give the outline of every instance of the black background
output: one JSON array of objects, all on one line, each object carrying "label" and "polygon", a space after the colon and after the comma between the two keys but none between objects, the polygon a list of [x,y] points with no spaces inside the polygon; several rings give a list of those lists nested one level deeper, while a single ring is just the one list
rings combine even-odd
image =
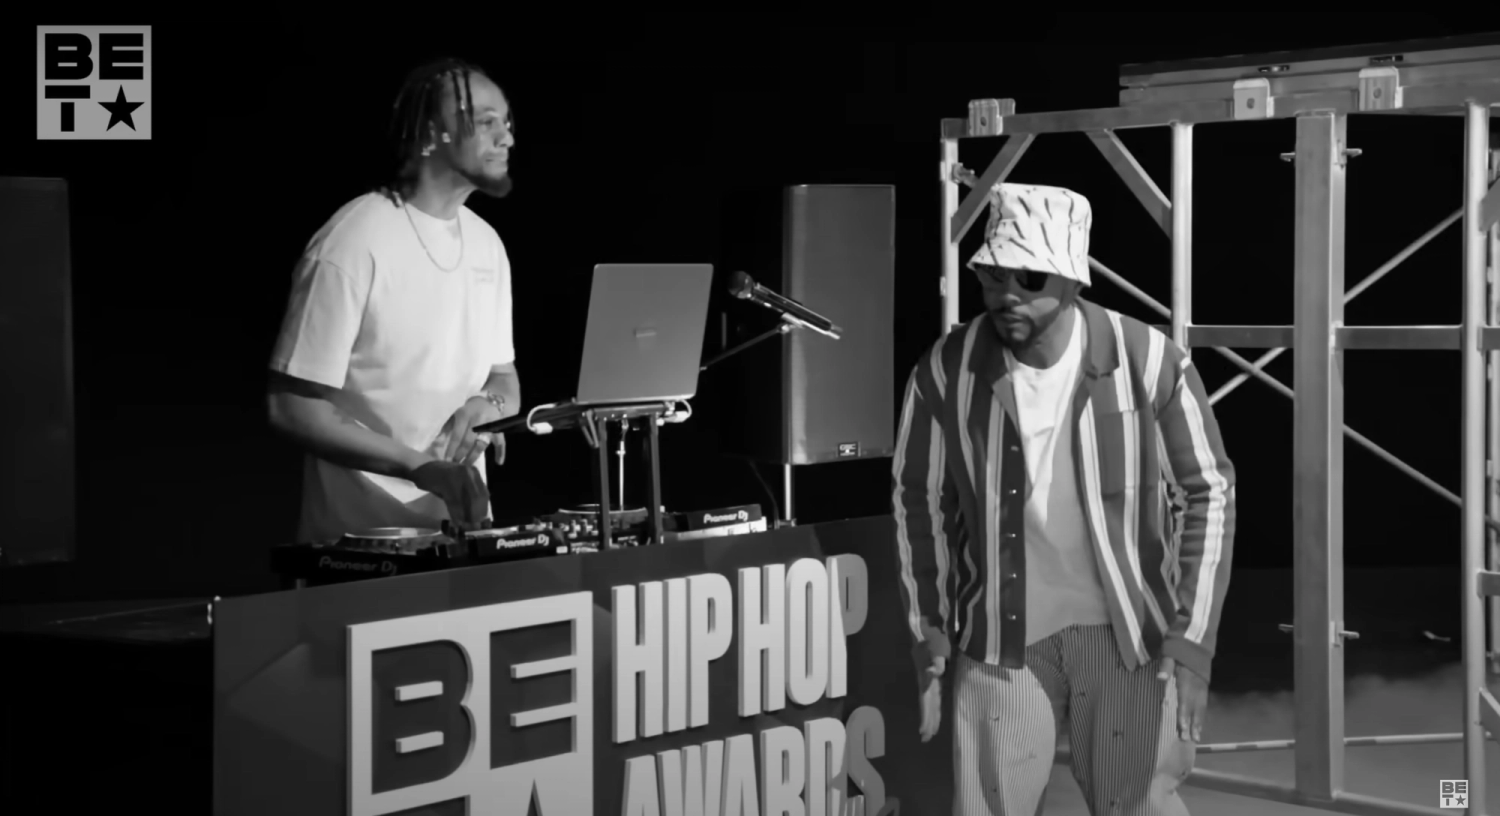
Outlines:
[{"label": "black background", "polygon": [[[0,600],[245,592],[269,587],[268,547],[292,538],[299,491],[300,454],[270,435],[264,417],[264,371],[297,255],[315,229],[372,180],[394,91],[410,66],[451,53],[484,65],[508,93],[516,115],[515,192],[503,202],[474,197],[468,204],[497,228],[513,258],[518,363],[527,404],[568,398],[574,391],[590,271],[599,262],[710,262],[733,271],[720,248],[752,226],[720,219],[724,203],[743,191],[832,182],[897,185],[897,384],[939,329],[939,119],[965,116],[970,98],[1014,97],[1021,112],[1115,106],[1119,64],[1442,36],[1500,27],[1500,21],[1457,14],[1086,14],[1021,16],[992,9],[947,20],[799,15],[542,13],[441,4],[366,12],[361,19],[311,20],[285,9],[193,24],[140,14],[17,20],[0,37],[7,101],[0,175],[61,176],[71,184],[80,497],[78,563],[0,572]],[[1291,324],[1293,168],[1277,156],[1294,148],[1292,122],[1199,126],[1196,130],[1194,322],[1205,324]],[[1364,151],[1349,170],[1347,280],[1352,285],[1462,204],[1462,119],[1353,118],[1349,144]],[[148,142],[39,142],[34,139],[35,24],[153,24],[154,138]],[[1458,489],[1460,418],[1458,356],[1439,352],[1349,352],[1346,364],[1347,423],[1450,489]],[[1240,477],[1236,566],[1281,567],[1291,563],[1291,402],[1252,381],[1216,408]],[[1346,560],[1352,567],[1457,564],[1459,511],[1352,443],[1347,444]],[[1072,187],[1095,202],[1093,255],[1162,302],[1169,302],[1170,243],[1081,133],[1040,137],[1010,178]],[[663,480],[668,507],[684,510],[767,500],[748,467],[719,453],[718,407],[750,385],[703,376],[692,422],[663,432]],[[1452,229],[1347,308],[1349,325],[1453,324],[1460,321],[1460,237]],[[510,464],[492,474],[496,501],[530,514],[589,500],[588,451],[578,436],[511,440]],[[886,513],[889,507],[888,459],[798,469],[798,518],[803,522]],[[1170,190],[1170,136],[1161,128],[1121,134],[1161,188]],[[1158,316],[1102,280],[1090,293],[1100,303],[1155,322]],[[1195,353],[1211,392],[1238,371],[1210,349]],[[965,144],[962,161],[981,171],[997,145]],[[737,323],[765,319],[717,295],[710,327],[726,306]],[[963,318],[980,305],[967,280]],[[1268,369],[1288,382],[1289,354]]]}]

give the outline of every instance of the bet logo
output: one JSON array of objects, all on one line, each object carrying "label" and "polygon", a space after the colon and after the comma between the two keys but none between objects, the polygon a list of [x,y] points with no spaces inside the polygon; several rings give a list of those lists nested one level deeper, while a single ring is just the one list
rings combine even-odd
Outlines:
[{"label": "bet logo", "polygon": [[149,140],[151,136],[151,28],[147,26],[38,26],[37,31],[37,140]]}]

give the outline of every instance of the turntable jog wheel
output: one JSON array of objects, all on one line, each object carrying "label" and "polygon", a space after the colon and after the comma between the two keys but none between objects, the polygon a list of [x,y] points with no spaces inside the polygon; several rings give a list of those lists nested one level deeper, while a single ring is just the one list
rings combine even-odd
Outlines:
[{"label": "turntable jog wheel", "polygon": [[[597,503],[589,503],[574,508],[558,510],[558,514],[563,516],[598,517],[600,508]],[[637,517],[644,518],[646,511],[644,507],[627,509],[611,509],[610,514],[612,519]]]},{"label": "turntable jog wheel", "polygon": [[452,540],[439,530],[426,528],[386,527],[374,528],[344,535],[341,544],[349,549],[392,554],[412,554],[445,544],[453,544]]}]

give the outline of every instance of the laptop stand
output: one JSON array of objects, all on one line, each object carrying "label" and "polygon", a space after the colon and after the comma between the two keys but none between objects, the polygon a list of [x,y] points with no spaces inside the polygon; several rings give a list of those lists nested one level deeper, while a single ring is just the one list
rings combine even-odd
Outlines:
[{"label": "laptop stand", "polygon": [[599,543],[601,551],[610,547],[613,535],[611,520],[608,437],[608,428],[613,421],[628,426],[644,426],[646,441],[645,456],[649,473],[647,504],[648,544],[661,544],[664,539],[660,478],[659,429],[662,424],[682,422],[692,413],[679,411],[671,402],[651,402],[602,405],[583,405],[572,403],[538,407],[529,412],[473,428],[478,433],[502,433],[523,431],[539,435],[572,427],[583,429],[589,443],[597,452],[597,477],[595,491],[598,509]]}]

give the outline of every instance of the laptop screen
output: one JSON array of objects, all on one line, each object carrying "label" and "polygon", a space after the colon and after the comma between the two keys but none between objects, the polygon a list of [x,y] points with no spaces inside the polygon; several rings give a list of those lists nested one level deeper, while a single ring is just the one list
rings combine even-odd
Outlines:
[{"label": "laptop screen", "polygon": [[712,264],[604,264],[595,266],[579,380],[577,402],[591,404],[651,402],[690,399],[696,395],[713,273]]}]

